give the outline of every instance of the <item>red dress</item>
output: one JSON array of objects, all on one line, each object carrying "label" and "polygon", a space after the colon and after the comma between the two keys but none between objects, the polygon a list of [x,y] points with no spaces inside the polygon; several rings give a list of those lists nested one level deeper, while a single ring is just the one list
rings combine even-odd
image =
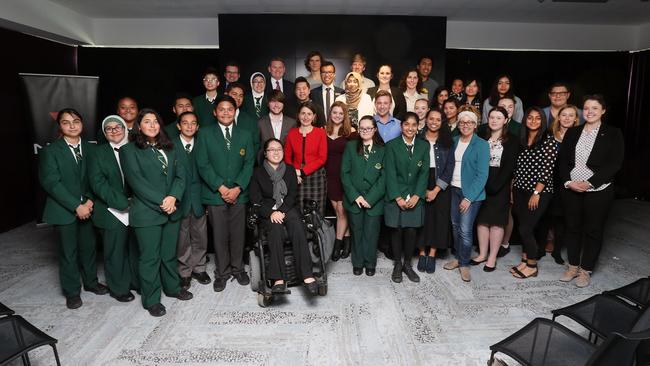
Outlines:
[{"label": "red dress", "polygon": [[329,200],[334,201],[343,201],[343,190],[340,176],[342,159],[346,144],[351,140],[355,139],[357,135],[356,132],[352,132],[349,136],[339,136],[338,138],[334,139],[327,137],[328,153],[327,158],[327,162],[325,167],[327,175],[327,195]]}]

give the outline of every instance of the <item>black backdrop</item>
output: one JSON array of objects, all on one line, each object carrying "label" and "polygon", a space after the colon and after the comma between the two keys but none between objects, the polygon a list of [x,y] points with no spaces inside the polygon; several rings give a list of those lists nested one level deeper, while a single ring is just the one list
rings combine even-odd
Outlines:
[{"label": "black backdrop", "polygon": [[[20,97],[18,72],[69,74],[79,74],[100,76],[99,116],[115,112],[115,102],[119,95],[129,94],[135,96],[142,106],[149,106],[160,110],[167,121],[172,120],[171,105],[175,92],[186,91],[194,95],[202,92],[201,73],[206,66],[212,65],[220,67],[230,58],[224,50],[125,49],[111,48],[76,48],[7,30],[0,29],[0,40],[7,51],[12,50],[11,57],[5,57],[0,72],[0,96],[7,107],[4,124],[5,143],[0,145],[0,153],[8,170],[0,182],[2,215],[0,222],[0,231],[5,231],[34,219],[33,185],[35,172],[30,169],[31,154],[30,129]],[[476,74],[483,81],[486,92],[498,73],[506,71],[513,76],[517,95],[521,97],[527,107],[532,104],[547,104],[545,93],[547,87],[553,80],[562,79],[574,84],[573,102],[578,103],[580,94],[597,91],[604,93],[611,105],[608,111],[608,122],[623,128],[626,138],[626,157],[625,168],[617,184],[624,196],[648,198],[650,178],[645,162],[650,158],[650,113],[646,98],[650,92],[650,51],[632,54],[625,52],[536,52],[457,50],[447,50],[436,57],[435,73],[442,76],[446,67],[446,80],[457,75]],[[325,52],[326,57],[339,56],[343,58],[356,51],[371,52],[356,45],[346,50]],[[365,27],[355,27],[357,31],[373,37],[380,33],[377,25]],[[369,71],[382,61],[391,61],[398,65],[391,57],[384,58],[379,54],[379,60],[369,59]],[[424,36],[412,45],[414,59],[421,45],[429,43]],[[294,49],[293,59],[301,61],[308,47]],[[277,54],[268,50],[257,66],[265,70],[269,55]],[[221,37],[227,45],[230,33],[228,28],[221,27]],[[415,19],[409,17],[387,17],[409,23]],[[245,82],[252,70],[245,66],[242,77]],[[381,42],[381,49],[395,50],[391,44]],[[239,25],[231,29],[241,32],[246,28]],[[237,50],[250,49],[238,43]],[[631,77],[633,81],[628,94],[628,83]],[[444,78],[436,76],[439,82]]]}]

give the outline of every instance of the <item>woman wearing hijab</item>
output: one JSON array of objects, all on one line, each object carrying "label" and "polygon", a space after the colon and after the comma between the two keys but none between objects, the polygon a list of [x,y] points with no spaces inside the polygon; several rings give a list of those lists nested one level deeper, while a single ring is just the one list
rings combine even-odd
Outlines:
[{"label": "woman wearing hijab", "polygon": [[[94,150],[93,158],[89,162],[89,183],[95,198],[93,221],[94,225],[100,229],[104,246],[104,253],[105,275],[110,295],[121,302],[130,302],[135,298],[130,291],[131,277],[131,267],[129,263],[129,232],[127,211],[129,206],[129,199],[125,182],[119,160],[119,149],[128,142],[127,126],[124,120],[116,115],[110,115],[102,121],[102,131],[108,143],[97,146]],[[126,221],[119,220],[121,215],[126,216]]]},{"label": "woman wearing hijab", "polygon": [[362,88],[363,77],[359,73],[353,72],[349,72],[345,78],[345,94],[336,98],[336,101],[342,101],[347,105],[348,113],[352,127],[357,128],[360,118],[366,115],[374,115],[374,105],[371,98]]},{"label": "woman wearing hijab", "polygon": [[251,91],[245,95],[241,108],[241,110],[253,116],[257,119],[261,118],[263,116],[268,115],[269,111],[267,98],[265,94],[266,78],[261,72],[256,72],[251,75],[250,79]]},{"label": "woman wearing hijab", "polygon": [[285,230],[292,244],[294,263],[296,269],[297,277],[303,279],[303,286],[313,295],[317,295],[318,287],[312,272],[312,265],[306,235],[299,211],[299,206],[296,201],[298,190],[297,177],[294,169],[283,161],[284,153],[281,141],[272,137],[264,143],[263,150],[265,159],[261,166],[255,167],[250,184],[250,203],[260,205],[258,213],[262,219],[261,225],[268,230],[268,240],[270,257],[269,272],[269,278],[274,281],[271,291],[275,293],[287,293],[287,277],[284,253],[284,234]]}]

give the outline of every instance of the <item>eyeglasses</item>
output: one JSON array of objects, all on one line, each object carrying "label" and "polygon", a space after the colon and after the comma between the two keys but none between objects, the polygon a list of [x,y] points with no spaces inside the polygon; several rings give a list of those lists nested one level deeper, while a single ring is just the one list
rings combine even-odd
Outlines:
[{"label": "eyeglasses", "polygon": [[564,96],[568,95],[568,92],[566,91],[562,91],[564,92],[551,92],[548,94],[552,97]]},{"label": "eyeglasses", "polygon": [[206,82],[215,82],[219,79],[215,78],[203,78],[203,81]]},{"label": "eyeglasses", "polygon": [[275,153],[283,152],[283,149],[281,148],[270,148],[265,151]]},{"label": "eyeglasses", "polygon": [[107,127],[103,130],[107,133],[116,133],[120,132],[125,128],[121,125],[117,125],[113,127]]},{"label": "eyeglasses", "polygon": [[359,128],[359,131],[363,133],[373,132],[375,129],[375,127],[370,127],[372,128]]},{"label": "eyeglasses", "polygon": [[476,123],[472,121],[462,121],[458,123],[458,125],[463,126],[468,126],[473,125]]}]

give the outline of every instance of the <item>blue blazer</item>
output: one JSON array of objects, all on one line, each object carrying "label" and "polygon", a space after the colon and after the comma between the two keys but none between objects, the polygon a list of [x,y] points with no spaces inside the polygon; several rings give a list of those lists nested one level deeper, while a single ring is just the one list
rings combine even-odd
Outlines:
[{"label": "blue blazer", "polygon": [[[490,152],[488,142],[474,134],[471,139],[462,159],[461,166],[461,181],[463,197],[472,202],[485,200],[486,196],[485,189],[489,173],[489,166]],[[454,154],[457,147],[460,136],[454,136]],[[452,154],[452,159],[455,159]]]}]

